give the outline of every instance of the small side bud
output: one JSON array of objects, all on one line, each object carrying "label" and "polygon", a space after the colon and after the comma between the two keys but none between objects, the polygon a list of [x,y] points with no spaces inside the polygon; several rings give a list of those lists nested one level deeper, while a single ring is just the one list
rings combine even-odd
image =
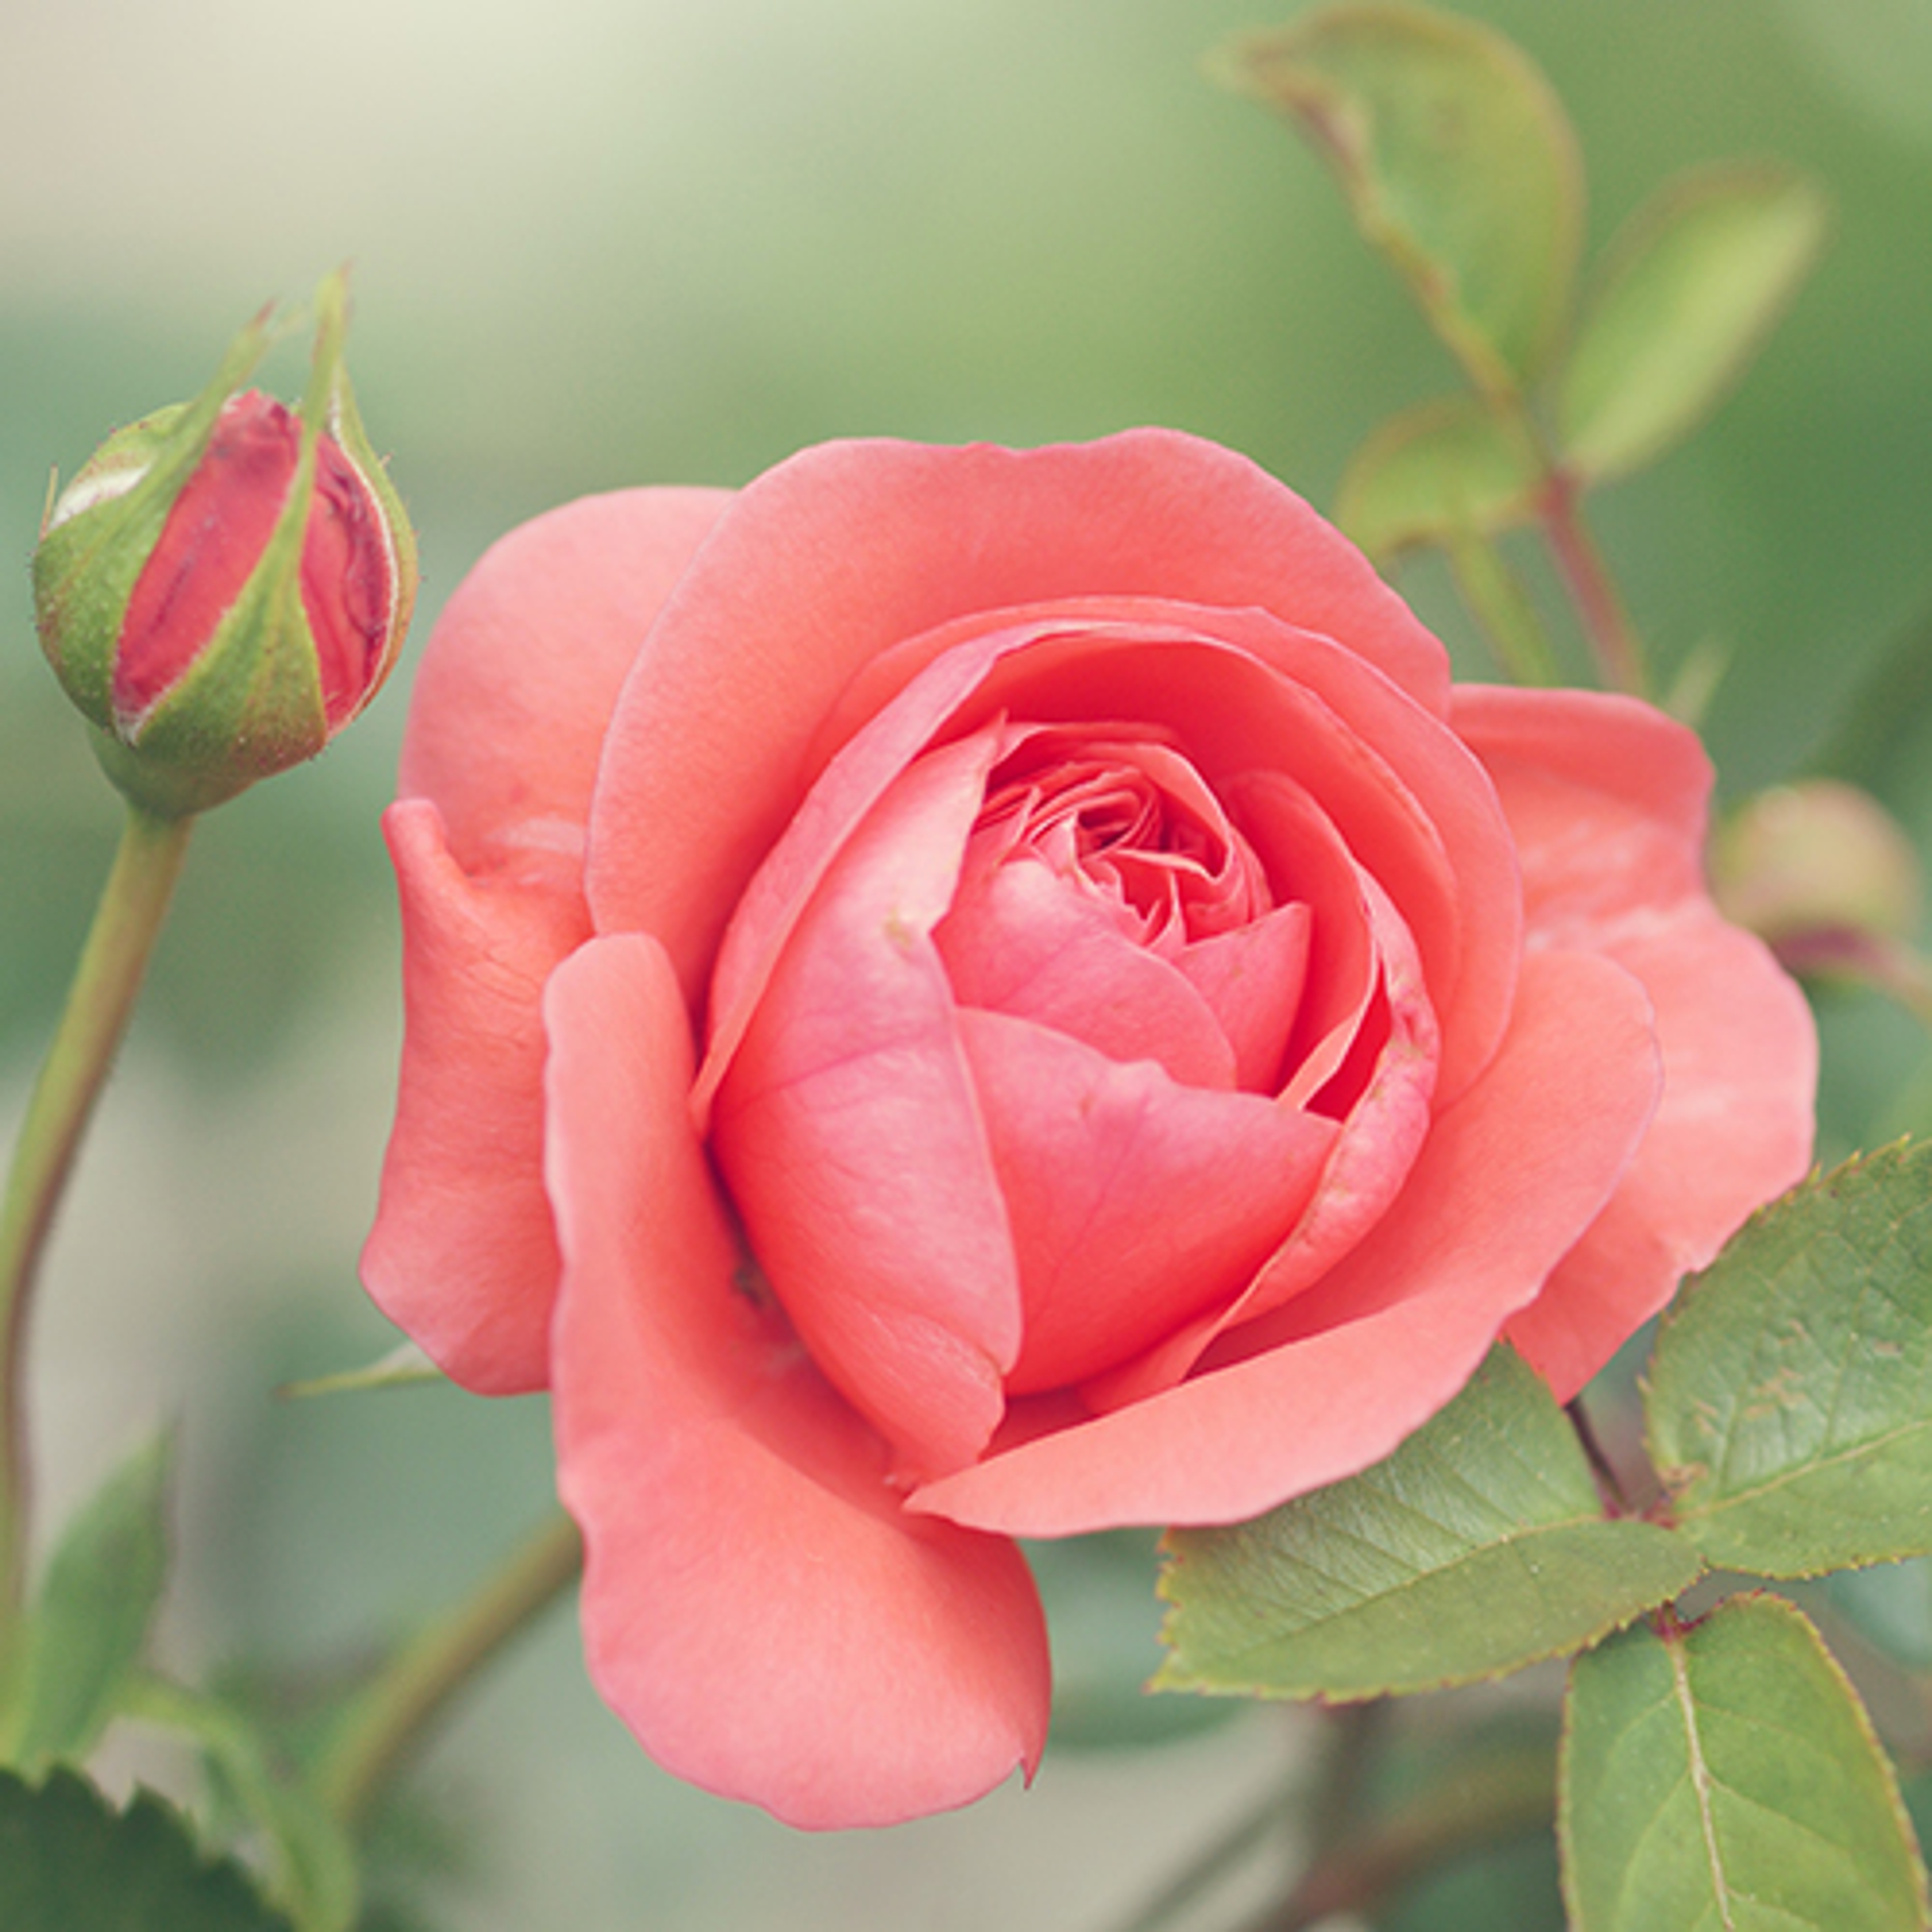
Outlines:
[{"label": "small side bud", "polygon": [[166,818],[200,812],[319,751],[370,700],[394,662],[407,627],[416,584],[414,534],[364,433],[342,360],[346,294],[339,273],[322,284],[310,382],[298,411],[244,386],[270,344],[267,311],[241,331],[200,396],[145,418],[111,436],[53,503],[33,564],[38,622],[45,652],[68,694],[95,728],[96,748],[109,777],[134,801]]},{"label": "small side bud", "polygon": [[1918,925],[1923,896],[1920,862],[1906,834],[1874,800],[1856,788],[1834,780],[1818,779],[1778,787],[1748,800],[1725,821],[1714,844],[1712,868],[1716,898],[1726,916],[1764,938],[1792,970],[1811,976],[1885,979],[1876,964],[1890,958]]}]

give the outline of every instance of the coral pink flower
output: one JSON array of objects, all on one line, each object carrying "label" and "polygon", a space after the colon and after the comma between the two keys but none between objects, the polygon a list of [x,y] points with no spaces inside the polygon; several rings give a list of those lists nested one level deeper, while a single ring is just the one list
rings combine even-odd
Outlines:
[{"label": "coral pink flower", "polygon": [[1152,430],[1033,453],[860,442],[808,450],[738,494],[640,490],[572,505],[505,538],[452,600],[419,676],[390,838],[404,888],[408,1027],[399,1114],[364,1274],[382,1304],[470,1388],[553,1390],[562,1490],[588,1544],[584,1614],[593,1676],[648,1750],[675,1772],[809,1826],[880,1823],[972,1798],[1040,1751],[1049,1693],[1040,1609],[1012,1537],[1243,1519],[1377,1461],[1451,1396],[1502,1333],[1567,1396],[1808,1157],[1814,1045],[1804,1002],[1761,947],[1713,912],[1700,865],[1708,768],[1690,734],[1635,701],[1581,693],[1451,688],[1443,651],[1335,530],[1244,459],[1180,435]]}]

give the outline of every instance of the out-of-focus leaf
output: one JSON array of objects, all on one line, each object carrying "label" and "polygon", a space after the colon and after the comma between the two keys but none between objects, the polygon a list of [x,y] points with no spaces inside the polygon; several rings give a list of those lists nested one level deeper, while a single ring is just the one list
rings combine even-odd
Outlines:
[{"label": "out-of-focus leaf", "polygon": [[1823,1580],[1825,1600],[1869,1642],[1898,1662],[1918,1670],[1932,1670],[1932,1563],[1922,1559],[1838,1572]]},{"label": "out-of-focus leaf", "polygon": [[1492,536],[1532,518],[1543,473],[1537,455],[1522,430],[1471,396],[1441,398],[1403,411],[1383,424],[1358,451],[1343,476],[1335,505],[1336,520],[1347,535],[1378,562],[1419,544],[1445,546],[1467,533]]},{"label": "out-of-focus leaf", "polygon": [[0,1925],[8,1932],[294,1932],[286,1919],[262,1904],[242,1868],[229,1861],[204,1862],[185,1820],[152,1793],[140,1793],[124,1813],[116,1813],[84,1778],[58,1768],[38,1788],[0,1772]]},{"label": "out-of-focus leaf", "polygon": [[1932,1552],[1932,1142],[1856,1157],[1760,1213],[1687,1292],[1660,1330],[1645,1397],[1648,1441],[1680,1529],[1714,1566],[1786,1578]]},{"label": "out-of-focus leaf", "polygon": [[300,1932],[348,1932],[355,1923],[359,1893],[355,1850],[344,1828],[305,1790],[275,1772],[270,1742],[244,1712],[221,1700],[149,1676],[130,1686],[126,1705],[130,1715],[192,1737],[202,1748],[220,1789],[248,1824],[266,1838],[272,1856],[275,1902],[289,1910]]},{"label": "out-of-focus leaf", "polygon": [[1573,1665],[1560,1783],[1559,1828],[1572,1932],[1654,1932],[1667,1928],[1813,1928],[1813,1932],[1921,1932],[1928,1921],[1925,1879],[1893,1774],[1855,1694],[1808,1622],[1787,1601],[1768,1595],[1730,1600],[1688,1630],[1634,1627]]},{"label": "out-of-focus leaf", "polygon": [[1595,482],[1628,473],[1663,454],[1712,410],[1742,373],[1814,266],[1828,229],[1827,206],[1820,190],[1800,173],[1776,163],[1719,164],[1672,182],[1638,214],[1612,248],[1601,285],[1592,298],[1562,377],[1559,412],[1562,443],[1568,464],[1579,476]]},{"label": "out-of-focus leaf", "polygon": [[416,1342],[406,1340],[373,1362],[359,1369],[333,1372],[284,1384],[277,1393],[287,1399],[303,1399],[329,1394],[411,1386],[446,1380],[442,1372]]},{"label": "out-of-focus leaf", "polygon": [[1341,4],[1304,15],[1286,27],[1241,36],[1216,50],[1209,64],[1214,78],[1290,117],[1338,172],[1360,228],[1396,265],[1434,327],[1486,393],[1520,393],[1541,371],[1568,320],[1580,235],[1582,182],[1574,136],[1561,105],[1542,74],[1511,41],[1477,22],[1390,0],[1388,4]]},{"label": "out-of-focus leaf", "polygon": [[1541,1382],[1510,1350],[1499,1347],[1456,1400],[1376,1467],[1236,1528],[1171,1532],[1174,1560],[1160,1586],[1173,1607],[1163,1634],[1171,1654],[1154,1681],[1157,1688],[1345,1700],[1475,1682],[1576,1649],[1688,1587],[1701,1567],[1689,1542],[1652,1524],[1606,1520],[1583,1452],[1569,1423]]},{"label": "out-of-focus leaf", "polygon": [[57,1757],[82,1758],[108,1721],[141,1653],[165,1581],[167,1553],[164,1512],[172,1444],[164,1435],[130,1456],[72,1519],[60,1538],[30,1612],[14,1758],[21,1765],[35,1768]]}]

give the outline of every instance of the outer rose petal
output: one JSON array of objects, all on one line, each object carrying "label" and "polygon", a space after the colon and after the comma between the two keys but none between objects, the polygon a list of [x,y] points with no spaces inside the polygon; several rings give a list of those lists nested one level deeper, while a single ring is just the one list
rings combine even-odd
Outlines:
[{"label": "outer rose petal", "polygon": [[406,1034],[396,1119],[385,1162],[380,1212],[362,1256],[361,1274],[372,1298],[454,1378],[479,1394],[517,1394],[544,1386],[557,1255],[542,1171],[542,987],[552,968],[587,936],[587,916],[578,896],[469,879],[448,853],[440,814],[428,800],[410,799],[391,806],[383,821],[402,896]]},{"label": "outer rose petal", "polygon": [[523,878],[532,872],[580,890],[583,836],[598,764],[617,693],[648,628],[700,544],[733,500],[730,492],[704,489],[632,489],[574,501],[516,528],[490,548],[448,601],[416,675],[399,776],[399,793],[434,798],[449,829],[449,848],[467,871],[505,868]]},{"label": "outer rose petal", "polygon": [[[694,995],[730,910],[814,778],[807,755],[841,692],[860,668],[892,646],[957,617],[1071,596],[1152,596],[1227,608],[1258,607],[1333,637],[1387,674],[1436,716],[1447,708],[1447,660],[1440,647],[1352,547],[1300,500],[1244,458],[1173,431],[1142,429],[1086,446],[1015,452],[984,446],[943,449],[884,442],[826,445],[802,452],[746,488],[666,609],[614,718],[595,817],[590,893],[599,930],[649,930],[662,937]],[[665,863],[666,850],[702,856],[700,863]]]},{"label": "outer rose petal", "polygon": [[1647,1001],[1622,970],[1582,955],[1544,954],[1526,961],[1513,1026],[1496,1059],[1460,1102],[1440,1118],[1390,1213],[1319,1286],[1233,1341],[1274,1344],[1107,1414],[1044,1434],[915,1492],[908,1506],[1009,1534],[1061,1535],[1132,1523],[1238,1522],[1372,1464],[1449,1400],[1473,1370],[1509,1316],[1526,1303],[1615,1187],[1648,1121],[1659,1086]]},{"label": "outer rose petal", "polygon": [[1720,920],[1705,891],[1702,856],[1709,766],[1693,734],[1646,706],[1598,694],[1468,688],[1456,692],[1455,725],[1491,770],[1523,858],[1529,943],[1592,950],[1618,962],[1642,982],[1654,1006],[1666,1082],[1657,1117],[1618,1193],[1534,1304],[1511,1323],[1510,1336],[1562,1399],[1574,1394],[1641,1322],[1665,1305],[1684,1272],[1706,1264],[1751,1210],[1802,1177],[1810,1159],[1816,1066],[1815,1028],[1802,993],[1758,941]]},{"label": "outer rose petal", "polygon": [[491,548],[449,600],[417,672],[402,760],[400,800],[385,821],[404,902],[406,1030],[398,1118],[385,1162],[381,1207],[362,1263],[370,1292],[454,1378],[482,1393],[512,1393],[543,1387],[557,1257],[542,1180],[542,988],[548,974],[590,931],[581,889],[584,822],[609,713],[640,639],[730,495],[706,490],[633,490],[573,502],[518,528]]},{"label": "outer rose petal", "polygon": [[903,1514],[889,1486],[880,1440],[821,1381],[776,1312],[759,1307],[735,1285],[736,1250],[687,1109],[691,1051],[683,1004],[662,951],[645,938],[593,940],[556,972],[545,1001],[550,1031],[549,1175],[566,1264],[555,1334],[555,1402],[562,1492],[586,1536],[584,1613],[590,1668],[600,1690],[656,1759],[677,1774],[810,1828],[884,1825],[971,1801],[1022,1765],[1030,1773],[1044,1743],[1050,1690],[1043,1622],[1025,1563],[1011,1544]]}]

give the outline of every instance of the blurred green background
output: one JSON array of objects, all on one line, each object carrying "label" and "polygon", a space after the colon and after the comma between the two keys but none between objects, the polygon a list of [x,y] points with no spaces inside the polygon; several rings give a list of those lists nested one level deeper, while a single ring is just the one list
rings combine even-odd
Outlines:
[{"label": "blurred green background", "polygon": [[[1349,452],[1384,415],[1456,380],[1385,268],[1356,240],[1331,181],[1284,127],[1200,79],[1210,44],[1292,13],[1240,0],[9,0],[0,17],[0,549],[14,566],[0,693],[0,1118],[15,1119],[110,850],[118,812],[34,646],[26,568],[48,485],[118,424],[198,388],[242,319],[352,258],[358,314],[350,358],[367,418],[422,532],[424,603],[396,687],[321,763],[250,795],[202,827],[152,986],[56,1250],[35,1343],[44,1490],[54,1515],[159,1418],[183,1424],[182,1570],[166,1634],[181,1660],[335,1660],[458,1592],[546,1508],[549,1453],[541,1402],[488,1404],[438,1390],[279,1405],[274,1384],[368,1360],[391,1340],[354,1280],[386,1130],[398,1023],[394,914],[375,820],[388,791],[415,648],[464,569],[510,523],[574,494],[632,482],[741,482],[806,442],[854,433],[1036,442],[1162,422],[1232,443],[1326,505]],[[1722,414],[1684,450],[1599,500],[1598,524],[1665,674],[1700,645],[1730,653],[1707,734],[1732,794],[1822,760],[1873,786],[1922,840],[1932,826],[1932,19],[1924,0],[1485,0],[1462,9],[1512,34],[1548,70],[1582,136],[1595,246],[1670,172],[1707,158],[1774,152],[1814,172],[1837,212],[1824,266]],[[1294,1754],[1297,1718],[1264,1712],[1160,1748],[1056,1749],[1033,1793],[874,1838],[805,1840],[656,1774],[584,1686],[568,1617],[560,1617],[465,1709],[420,1781],[430,1853],[446,1826],[477,1831],[429,1923],[478,1932],[547,1925],[777,1928],[871,1921],[904,1928],[1104,1928]],[[1151,1653],[1150,1558],[1141,1546],[1062,1566],[1072,1730],[1104,1733]],[[1875,1000],[1829,1001],[1822,1148],[1833,1155],[1932,1118],[1922,1036]],[[1435,574],[1404,580],[1474,675],[1486,667]],[[284,394],[299,388],[298,343],[271,368]]]}]

